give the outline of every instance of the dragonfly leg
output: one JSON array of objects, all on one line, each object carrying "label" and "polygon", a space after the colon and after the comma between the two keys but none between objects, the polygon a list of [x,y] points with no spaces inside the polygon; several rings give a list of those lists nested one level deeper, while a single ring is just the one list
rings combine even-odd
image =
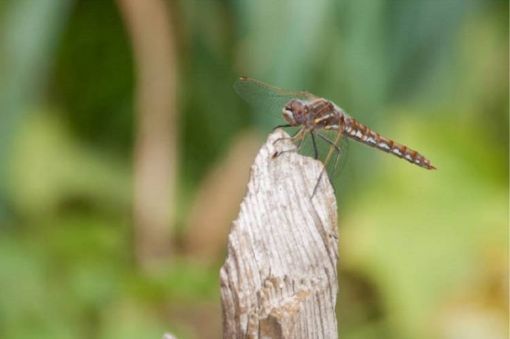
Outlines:
[{"label": "dragonfly leg", "polygon": [[335,164],[335,168],[336,168],[338,161],[340,153],[340,149],[338,146],[339,141],[342,136],[342,132],[339,131],[335,140],[336,141],[333,141],[324,136],[319,133],[318,132],[319,137],[320,137],[328,143],[330,144],[330,148],[328,152],[328,154],[323,164],[325,164],[324,165],[320,173],[316,183],[314,187],[313,192],[311,198],[313,198],[318,188],[320,182],[333,153],[334,152],[336,152]]},{"label": "dragonfly leg", "polygon": [[340,153],[340,148],[330,139],[323,135],[319,133],[317,133],[318,136],[326,142],[332,147],[334,147],[337,152]]},{"label": "dragonfly leg", "polygon": [[316,159],[317,160],[319,155],[318,152],[317,143],[316,145],[315,135],[313,131],[313,130],[310,132],[311,136],[312,142],[314,154],[314,159]]},{"label": "dragonfly leg", "polygon": [[[304,127],[300,129],[293,135],[289,137],[285,137],[279,138],[274,141],[273,140],[273,145],[283,140],[289,140],[294,143],[296,143],[296,139],[297,140],[302,137],[305,133],[306,132]],[[284,126],[286,125],[281,125]]]},{"label": "dragonfly leg", "polygon": [[287,124],[282,124],[284,125],[279,125],[275,126],[272,130],[273,131],[279,128],[293,127],[291,126],[293,125]]},{"label": "dragonfly leg", "polygon": [[292,140],[290,141],[296,144],[296,149],[292,149],[280,151],[275,153],[272,158],[274,158],[284,153],[290,152],[294,152],[299,151],[302,145],[305,136],[307,131],[306,128],[303,127],[292,136],[290,137],[279,138],[274,141],[273,145],[280,141],[285,140]]},{"label": "dragonfly leg", "polygon": [[[313,192],[311,198],[313,198],[313,197],[317,191],[320,181],[326,169],[327,164],[324,164],[324,167],[323,167],[314,187]],[[339,150],[335,148],[335,158],[334,163],[333,172],[335,172],[337,167],[339,158],[340,158],[340,154],[341,154]]]},{"label": "dragonfly leg", "polygon": [[338,164],[342,151],[338,145],[334,144],[332,140],[323,135],[319,133],[318,134],[319,138],[320,137],[329,144],[333,147],[334,147],[336,151],[335,160],[332,173],[336,173],[338,166]]},{"label": "dragonfly leg", "polygon": [[335,159],[333,169],[333,173],[336,173],[337,168],[341,153],[340,152],[338,148],[337,151],[335,155]]}]

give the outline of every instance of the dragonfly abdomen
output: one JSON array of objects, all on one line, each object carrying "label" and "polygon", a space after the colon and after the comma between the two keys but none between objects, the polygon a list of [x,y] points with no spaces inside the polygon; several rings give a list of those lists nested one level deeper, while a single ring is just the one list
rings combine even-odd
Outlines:
[{"label": "dragonfly abdomen", "polygon": [[435,169],[428,159],[416,151],[411,149],[388,138],[382,136],[354,119],[350,118],[345,120],[344,132],[351,138],[370,146],[394,155],[418,166],[428,169]]}]

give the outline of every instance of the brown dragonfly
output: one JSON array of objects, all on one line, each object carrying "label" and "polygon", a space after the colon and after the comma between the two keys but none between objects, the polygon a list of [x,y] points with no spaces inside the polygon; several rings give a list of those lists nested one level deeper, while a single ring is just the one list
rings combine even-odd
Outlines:
[{"label": "brown dragonfly", "polygon": [[[322,139],[330,145],[330,149],[324,161],[325,166],[329,162],[333,153],[337,153],[336,163],[340,152],[339,144],[343,135],[372,147],[394,155],[420,167],[430,170],[435,168],[427,158],[413,149],[382,136],[348,115],[345,111],[331,101],[314,95],[305,91],[292,91],[276,87],[248,77],[242,77],[234,83],[234,90],[250,104],[259,109],[265,111],[280,110],[286,123],[276,127],[299,127],[298,131],[291,138],[299,149],[305,137],[311,135],[315,158],[319,158],[316,143],[316,136]],[[321,131],[336,131],[334,139],[326,136]]]}]

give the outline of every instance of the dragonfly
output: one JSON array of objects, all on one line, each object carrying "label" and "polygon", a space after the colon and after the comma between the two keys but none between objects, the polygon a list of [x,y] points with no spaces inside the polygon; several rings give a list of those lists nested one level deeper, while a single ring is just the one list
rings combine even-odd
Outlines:
[{"label": "dragonfly", "polygon": [[[286,123],[275,127],[299,127],[298,131],[290,138],[297,146],[298,150],[306,136],[311,136],[314,153],[314,157],[318,159],[318,151],[316,141],[316,137],[320,138],[330,145],[328,153],[324,161],[325,166],[331,160],[333,153],[337,154],[336,163],[340,152],[339,144],[343,137],[347,137],[356,141],[398,157],[428,170],[436,169],[426,157],[414,150],[389,138],[383,136],[353,118],[333,102],[305,91],[293,91],[270,85],[255,79],[243,76],[235,82],[234,89],[243,99],[258,110],[267,111],[279,110]],[[334,131],[336,135],[334,139],[325,135],[322,131]]]}]

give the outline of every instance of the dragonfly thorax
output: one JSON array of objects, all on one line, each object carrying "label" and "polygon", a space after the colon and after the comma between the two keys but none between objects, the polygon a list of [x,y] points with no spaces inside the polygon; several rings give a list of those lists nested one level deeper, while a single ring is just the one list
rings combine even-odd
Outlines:
[{"label": "dragonfly thorax", "polygon": [[284,118],[290,125],[295,126],[302,125],[306,123],[308,112],[308,105],[301,100],[297,99],[292,99],[283,107],[282,113]]}]

